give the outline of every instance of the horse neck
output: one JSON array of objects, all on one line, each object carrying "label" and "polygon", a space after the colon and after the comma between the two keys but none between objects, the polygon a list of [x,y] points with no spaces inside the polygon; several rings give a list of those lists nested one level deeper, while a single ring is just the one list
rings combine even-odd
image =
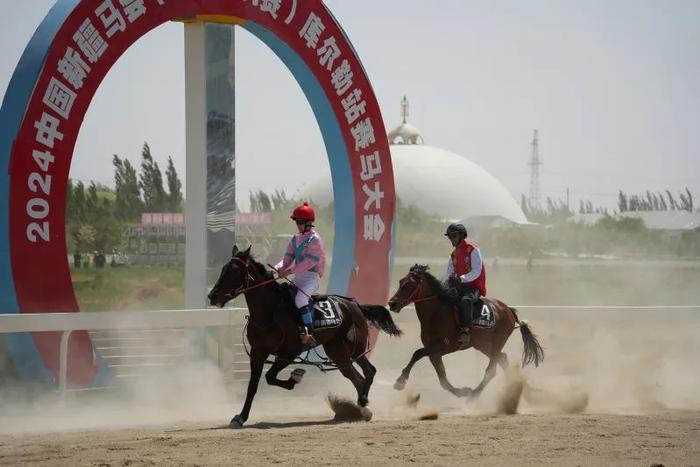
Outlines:
[{"label": "horse neck", "polygon": [[245,298],[251,317],[255,319],[266,320],[271,319],[278,302],[278,295],[275,289],[275,283],[270,283],[248,291],[244,293]]},{"label": "horse neck", "polygon": [[425,324],[431,321],[434,314],[441,306],[439,301],[438,302],[437,298],[419,302],[415,304],[416,314],[421,324]]},{"label": "horse neck", "polygon": [[432,289],[427,279],[424,279],[425,292],[421,293],[421,296],[416,299],[415,307],[417,316],[421,324],[429,322],[432,318],[434,313],[440,309],[442,305],[438,297],[437,292]]}]

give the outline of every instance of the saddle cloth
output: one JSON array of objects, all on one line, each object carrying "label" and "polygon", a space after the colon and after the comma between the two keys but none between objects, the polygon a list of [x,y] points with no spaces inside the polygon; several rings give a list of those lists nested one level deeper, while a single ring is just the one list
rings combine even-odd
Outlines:
[{"label": "saddle cloth", "polygon": [[[472,315],[472,327],[477,327],[485,329],[489,329],[495,326],[496,322],[496,315],[491,305],[487,304],[484,300],[480,299],[474,304]],[[458,310],[455,306],[453,315],[457,326],[459,326],[459,319]]]},{"label": "saddle cloth", "polygon": [[478,327],[489,329],[495,326],[496,322],[496,315],[494,311],[490,305],[483,301],[484,300],[479,299],[475,305],[473,309],[473,318],[472,325]]},{"label": "saddle cloth", "polygon": [[313,314],[314,318],[314,328],[319,329],[334,328],[340,326],[342,322],[342,312],[337,302],[337,297],[330,295],[313,295],[312,299],[314,306],[314,310]]},{"label": "saddle cloth", "polygon": [[[311,300],[314,305],[313,309],[314,329],[322,329],[339,327],[343,319],[343,314],[337,302],[338,298],[347,298],[334,295],[312,295]],[[294,298],[297,292],[297,288],[292,285],[285,284],[281,286],[286,291],[290,306],[294,307]]]}]

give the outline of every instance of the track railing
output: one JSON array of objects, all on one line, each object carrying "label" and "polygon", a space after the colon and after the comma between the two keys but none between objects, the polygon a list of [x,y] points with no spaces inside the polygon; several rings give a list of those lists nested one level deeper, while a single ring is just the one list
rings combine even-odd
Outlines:
[{"label": "track railing", "polygon": [[237,326],[240,322],[241,312],[247,312],[247,308],[230,308],[226,309],[202,309],[143,311],[115,311],[68,313],[28,313],[0,314],[0,333],[33,332],[61,332],[59,360],[59,376],[58,387],[61,394],[65,394],[67,386],[68,344],[72,331],[168,329],[219,327]]}]

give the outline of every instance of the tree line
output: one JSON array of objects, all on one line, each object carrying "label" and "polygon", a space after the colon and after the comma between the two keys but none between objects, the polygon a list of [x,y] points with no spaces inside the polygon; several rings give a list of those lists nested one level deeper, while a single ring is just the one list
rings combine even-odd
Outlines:
[{"label": "tree line", "polygon": [[693,211],[693,195],[686,186],[685,192],[681,191],[677,201],[669,189],[664,192],[653,193],[648,190],[643,195],[635,194],[627,194],[620,190],[618,194],[618,208],[620,212],[639,211],[657,211],[680,210],[691,212]]},{"label": "tree line", "polygon": [[[612,213],[619,213],[637,211],[662,211],[675,210],[692,212],[694,208],[694,201],[691,191],[686,187],[684,191],[680,192],[677,200],[668,188],[663,192],[654,193],[646,190],[644,194],[628,194],[619,189],[618,196],[617,211]],[[545,223],[552,223],[573,217],[574,213],[569,207],[567,201],[554,199],[547,197],[545,206],[533,205],[525,196],[521,194],[521,208],[527,219],[532,222]],[[589,200],[580,200],[578,214],[596,214],[610,215],[607,208],[597,207]]]},{"label": "tree line", "polygon": [[141,214],[145,212],[182,212],[183,208],[182,184],[173,163],[172,158],[168,156],[168,165],[165,172],[166,191],[162,172],[158,164],[153,158],[148,143],[144,143],[141,154],[140,174],[128,159],[113,155],[114,179],[115,189],[91,181],[87,188],[82,181],[75,182],[70,178],[67,189],[67,200],[66,221],[70,246],[81,251],[105,250],[117,246],[121,243],[121,224],[140,222]]}]

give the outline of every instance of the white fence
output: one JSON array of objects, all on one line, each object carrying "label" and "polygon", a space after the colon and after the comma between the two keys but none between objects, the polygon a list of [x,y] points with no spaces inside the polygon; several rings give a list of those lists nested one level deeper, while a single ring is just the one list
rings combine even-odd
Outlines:
[{"label": "white fence", "polygon": [[[38,313],[0,314],[0,333],[56,331],[62,332],[60,343],[59,380],[59,391],[65,394],[66,388],[68,340],[72,331],[81,330],[90,331],[111,330],[178,329],[216,327],[241,327],[242,317],[247,312],[247,308],[229,308],[227,309],[202,309],[147,311],[115,311],[72,313]],[[608,313],[612,310],[625,311],[682,310],[700,310],[700,305],[638,306],[613,306],[607,305],[587,306],[521,305],[514,308],[532,310],[556,310],[568,313],[575,313],[583,311],[589,313]]]},{"label": "white fence", "polygon": [[71,313],[32,313],[0,314],[0,333],[31,332],[43,332],[48,331],[61,332],[59,364],[59,391],[65,394],[68,361],[67,354],[70,334],[74,331],[165,329],[175,329],[240,326],[242,313],[248,312],[246,308],[229,308],[227,309],[203,309],[144,311],[114,311]]}]

